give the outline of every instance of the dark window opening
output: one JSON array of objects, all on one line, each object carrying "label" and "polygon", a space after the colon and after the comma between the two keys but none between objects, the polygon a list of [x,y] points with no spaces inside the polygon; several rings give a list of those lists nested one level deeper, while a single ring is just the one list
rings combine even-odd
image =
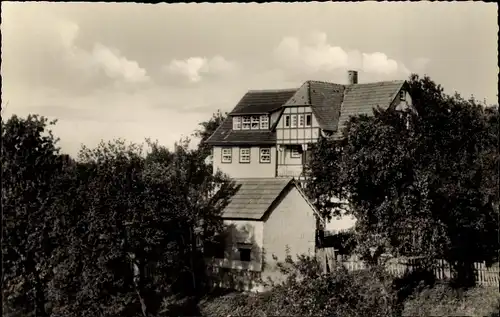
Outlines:
[{"label": "dark window opening", "polygon": [[242,261],[249,262],[251,259],[251,249],[249,248],[240,248],[238,249],[240,256],[240,261]]},{"label": "dark window opening", "polygon": [[401,90],[400,93],[400,99],[401,101],[405,101],[406,99],[406,95],[404,90]]},{"label": "dark window opening", "polygon": [[285,117],[285,127],[289,127],[290,125],[290,117],[291,116],[287,115]]},{"label": "dark window opening", "polygon": [[312,118],[310,114],[307,114],[306,117],[306,126],[308,127],[312,125]]}]

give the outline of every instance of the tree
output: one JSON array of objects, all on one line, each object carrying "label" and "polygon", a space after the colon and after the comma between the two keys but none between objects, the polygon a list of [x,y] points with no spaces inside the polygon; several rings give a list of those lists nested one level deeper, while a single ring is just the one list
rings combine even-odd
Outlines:
[{"label": "tree", "polygon": [[148,140],[149,153],[143,153],[143,147],[118,140],[101,144],[93,149],[83,147],[76,161],[67,155],[59,155],[55,139],[47,128],[47,119],[33,115],[24,120],[15,116],[2,125],[2,160],[3,182],[2,193],[4,236],[3,256],[4,260],[3,290],[6,301],[4,314],[52,316],[153,316],[159,311],[162,299],[172,294],[186,295],[200,293],[205,285],[203,258],[199,242],[209,239],[222,225],[218,216],[227,201],[224,195],[230,190],[230,186],[224,186],[214,199],[214,190],[229,182],[221,174],[213,175],[211,168],[204,163],[201,151],[188,149],[188,139],[176,144],[173,151]]},{"label": "tree", "polygon": [[79,215],[67,231],[68,245],[54,264],[56,272],[51,285],[51,300],[54,304],[53,314],[62,316],[81,315],[129,316],[139,313],[146,317],[159,311],[162,299],[172,294],[196,294],[203,286],[204,268],[198,242],[220,225],[217,216],[220,209],[211,199],[210,194],[217,183],[226,181],[218,175],[212,176],[211,170],[205,165],[198,151],[188,150],[187,142],[176,144],[173,153],[156,143],[148,142],[151,150],[145,156],[140,146],[132,144],[127,146],[123,140],[102,143],[95,149],[83,148],[77,161],[75,187],[70,190],[73,200],[79,203],[70,211]]},{"label": "tree", "polygon": [[[472,99],[466,101],[457,94],[450,96],[443,93],[443,89],[429,78],[412,75],[409,82],[411,94],[417,113],[375,109],[374,116],[352,117],[344,133],[344,141],[321,140],[313,155],[309,170],[313,179],[310,188],[310,194],[317,199],[317,205],[325,215],[330,215],[332,206],[329,202],[332,197],[349,199],[351,211],[357,219],[357,232],[364,247],[376,247],[407,255],[422,255],[429,259],[442,257],[465,267],[472,261],[492,258],[498,250],[498,192],[497,188],[499,158],[496,149],[498,142],[498,109],[484,109]],[[461,278],[467,280],[467,270],[462,270]]]},{"label": "tree", "polygon": [[210,119],[206,121],[204,121],[199,124],[200,128],[195,131],[193,135],[196,137],[201,139],[198,148],[202,153],[205,157],[211,155],[211,146],[207,145],[205,142],[217,129],[224,121],[227,117],[227,112],[223,113],[219,110],[214,113]]},{"label": "tree", "polygon": [[60,241],[61,236],[58,232],[56,224],[58,216],[55,212],[54,203],[61,192],[59,181],[64,164],[56,146],[57,141],[47,127],[54,124],[45,118],[34,115],[30,115],[25,119],[14,116],[4,123],[2,119],[2,204],[3,246],[2,250],[3,260],[3,274],[2,279],[5,302],[4,309],[11,309],[23,315],[28,315],[33,313],[37,316],[45,316],[46,295],[44,286],[51,274],[49,259]]}]

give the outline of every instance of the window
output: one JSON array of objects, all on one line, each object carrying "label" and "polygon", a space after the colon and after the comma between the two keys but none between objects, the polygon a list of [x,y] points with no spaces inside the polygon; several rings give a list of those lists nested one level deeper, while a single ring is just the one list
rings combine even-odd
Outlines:
[{"label": "window", "polygon": [[400,99],[401,101],[405,101],[406,99],[406,92],[403,90],[401,90],[399,94],[400,94]]},{"label": "window", "polygon": [[290,117],[291,116],[287,115],[285,117],[285,127],[290,127]]},{"label": "window", "polygon": [[260,118],[260,129],[268,129],[269,127],[269,119],[267,115],[262,115]]},{"label": "window", "polygon": [[291,126],[292,128],[297,127],[297,115],[291,115]]},{"label": "window", "polygon": [[259,129],[259,117],[257,116],[252,116],[251,119],[251,129]]},{"label": "window", "polygon": [[251,244],[243,243],[238,243],[238,250],[240,257],[240,261],[249,262],[251,261]]},{"label": "window", "polygon": [[240,148],[240,163],[250,163],[250,148]]},{"label": "window", "polygon": [[303,127],[304,125],[304,115],[302,114],[300,115],[298,115],[298,125],[299,127]]},{"label": "window", "polygon": [[291,152],[291,157],[294,158],[300,158],[301,156],[301,154],[298,147],[292,147]]},{"label": "window", "polygon": [[245,130],[249,130],[250,128],[251,122],[251,118],[247,116],[246,116],[242,118],[242,129]]},{"label": "window", "polygon": [[221,162],[224,163],[231,163],[232,159],[232,149],[230,148],[224,148],[222,149]]},{"label": "window", "polygon": [[241,128],[241,117],[233,117],[233,130],[240,130]]},{"label": "window", "polygon": [[306,121],[305,125],[306,127],[310,127],[312,124],[312,118],[311,114],[307,114],[306,117]]},{"label": "window", "polygon": [[270,148],[261,148],[260,151],[260,163],[270,163],[271,161],[271,152]]}]

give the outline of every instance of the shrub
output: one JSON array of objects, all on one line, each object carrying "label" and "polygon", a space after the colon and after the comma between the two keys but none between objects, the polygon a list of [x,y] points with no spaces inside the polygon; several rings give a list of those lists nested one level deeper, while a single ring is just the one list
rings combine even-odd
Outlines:
[{"label": "shrub", "polygon": [[421,290],[418,290],[408,298],[404,305],[403,316],[498,316],[498,311],[500,303],[500,294],[497,289],[477,287],[468,290],[454,289],[446,283],[439,283],[432,287],[426,287]]},{"label": "shrub", "polygon": [[280,265],[283,271],[287,276],[286,280],[274,286],[269,292],[258,294],[234,294],[205,303],[203,310],[205,316],[270,316],[284,315],[293,316],[344,316],[348,317],[369,316],[393,316],[397,311],[397,297],[391,286],[392,278],[381,269],[376,267],[354,272],[349,272],[342,267],[335,267],[331,273],[323,274],[320,269],[319,264],[314,258],[303,256],[294,262],[288,257],[286,261]]}]

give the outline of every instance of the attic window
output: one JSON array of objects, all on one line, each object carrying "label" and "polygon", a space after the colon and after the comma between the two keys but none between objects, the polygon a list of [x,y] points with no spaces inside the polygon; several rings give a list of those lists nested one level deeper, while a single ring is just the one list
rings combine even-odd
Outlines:
[{"label": "attic window", "polygon": [[233,117],[233,130],[240,130],[241,128],[241,117]]},{"label": "attic window", "polygon": [[250,128],[251,122],[251,118],[247,116],[244,116],[242,120],[242,129],[245,130],[249,130]]},{"label": "attic window", "polygon": [[261,116],[260,117],[260,129],[268,129],[269,127],[269,119],[267,115],[263,115]]},{"label": "attic window", "polygon": [[298,126],[300,127],[304,127],[304,119],[305,119],[303,114],[299,115],[298,116]]},{"label": "attic window", "polygon": [[290,117],[291,116],[287,115],[285,117],[285,127],[290,127]]},{"label": "attic window", "polygon": [[252,116],[251,119],[251,128],[252,130],[257,129],[259,129],[259,117],[257,116]]},{"label": "attic window", "polygon": [[399,94],[400,98],[401,101],[405,101],[406,99],[406,92],[403,90],[401,90]]},{"label": "attic window", "polygon": [[312,124],[312,118],[311,114],[306,114],[306,120],[305,125],[306,127],[310,127]]},{"label": "attic window", "polygon": [[291,127],[293,128],[297,127],[297,115],[291,115]]}]

